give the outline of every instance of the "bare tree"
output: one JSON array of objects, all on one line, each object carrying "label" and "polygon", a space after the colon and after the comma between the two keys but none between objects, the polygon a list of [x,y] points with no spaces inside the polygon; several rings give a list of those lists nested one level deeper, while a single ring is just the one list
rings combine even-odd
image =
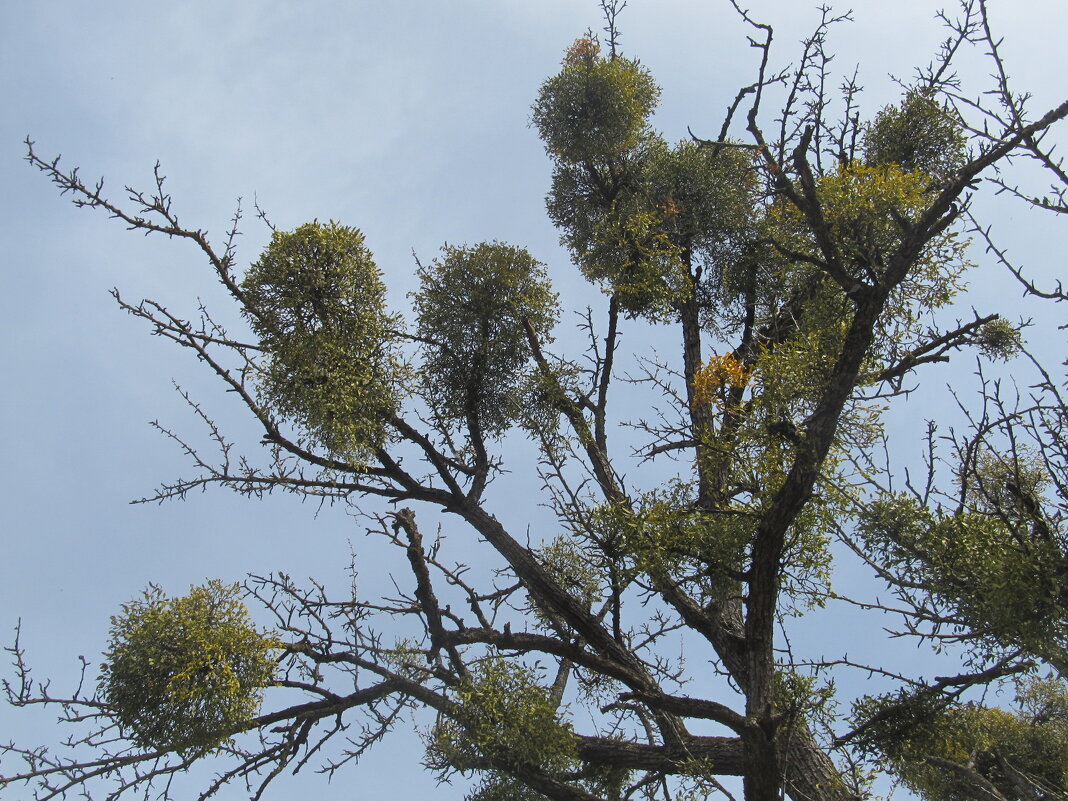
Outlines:
[{"label": "bare tree", "polygon": [[[1019,351],[1019,332],[998,314],[974,312],[948,324],[972,232],[1037,296],[1062,301],[1062,288],[1040,289],[1008,260],[970,206],[977,192],[1007,190],[1039,212],[1064,213],[1065,176],[1051,143],[1068,102],[1034,115],[1011,83],[983,2],[964,0],[931,64],[871,121],[861,121],[856,75],[839,82],[831,68],[830,32],[849,19],[824,9],[794,68],[775,68],[774,28],[734,2],[759,61],[754,79],[731,100],[720,131],[669,144],[647,122],[661,92],[644,66],[622,55],[617,18],[625,3],[602,1],[608,38],[580,37],[542,88],[532,113],[554,167],[548,210],[581,272],[607,294],[606,310],[583,315],[584,353],[554,353],[550,333],[559,313],[543,266],[521,249],[496,243],[450,248],[420,269],[411,322],[386,310],[380,275],[359,231],[332,223],[276,232],[268,249],[244,271],[237,258],[240,212],[220,242],[179,222],[158,165],[154,187],[117,198],[29,146],[27,158],[79,206],[97,209],[135,230],[189,241],[209,265],[248,326],[227,330],[203,306],[189,319],[161,302],[115,297],[119,306],[204,363],[261,427],[261,450],[244,451],[190,398],[217,448],[206,454],[164,428],[195,464],[194,475],[165,484],[144,502],[174,499],[215,484],[254,498],[278,490],[352,505],[368,516],[370,530],[394,547],[407,578],[392,597],[368,599],[275,575],[249,577],[247,599],[273,617],[270,628],[208,657],[179,638],[162,656],[145,620],[192,630],[183,600],[147,596],[116,624],[102,683],[61,698],[33,681],[17,639],[10,703],[55,705],[78,731],[64,749],[5,745],[1,786],[48,800],[81,793],[168,798],[172,777],[204,759],[221,766],[201,799],[236,781],[258,799],[278,774],[313,763],[334,774],[381,740],[414,708],[435,714],[424,763],[442,775],[478,773],[477,798],[672,799],[679,793],[732,796],[722,777],[742,777],[746,801],[862,798],[872,765],[932,798],[1053,799],[1068,794],[1066,670],[1068,642],[1068,461],[1062,381],[1023,354],[1038,379],[1026,393],[986,379],[976,399],[960,398],[971,430],[928,440],[928,476],[897,492],[879,421],[883,409],[965,349],[1000,359]],[[788,639],[791,618],[841,604],[869,609],[875,626],[897,614],[907,635],[963,654],[963,671],[928,682],[896,666],[795,658]],[[552,531],[520,533],[487,510],[495,479],[504,469],[536,470],[556,520]],[[225,673],[240,700],[257,699],[264,687],[239,681],[261,651],[276,659],[268,712],[223,714],[210,732],[174,740],[165,724],[219,704],[215,682]],[[895,605],[833,594],[827,577],[845,547],[897,594]],[[619,370],[622,330],[649,324],[677,330],[679,353]],[[881,675],[898,689],[841,712],[827,677],[847,671]],[[130,700],[118,691],[119,663],[146,677],[173,656],[178,661],[155,698]],[[989,56],[994,85],[967,88],[952,72],[955,57],[976,47]],[[1037,195],[1012,183],[1012,158],[1037,159],[1054,179],[1052,192]],[[983,707],[974,692],[1011,678],[1021,681],[1017,712]],[[485,546],[485,566],[454,562],[446,538],[461,528]],[[524,435],[540,447],[537,468],[505,462],[503,441]],[[623,396],[648,408],[625,432],[613,424],[608,404]],[[696,669],[671,656],[684,643],[702,650]],[[633,457],[619,454],[635,432],[643,439]]]}]

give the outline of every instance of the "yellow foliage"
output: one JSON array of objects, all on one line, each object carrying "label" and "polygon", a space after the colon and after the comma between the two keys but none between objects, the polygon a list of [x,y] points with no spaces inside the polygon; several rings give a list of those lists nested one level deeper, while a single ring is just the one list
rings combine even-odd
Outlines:
[{"label": "yellow foliage", "polygon": [[712,356],[707,363],[698,370],[694,378],[694,405],[698,407],[718,400],[717,395],[724,387],[742,388],[747,385],[753,372],[748,368],[731,353],[718,356]]},{"label": "yellow foliage", "polygon": [[600,54],[600,46],[597,41],[587,36],[576,39],[566,52],[562,63],[565,65],[572,65],[581,63],[594,61]]}]

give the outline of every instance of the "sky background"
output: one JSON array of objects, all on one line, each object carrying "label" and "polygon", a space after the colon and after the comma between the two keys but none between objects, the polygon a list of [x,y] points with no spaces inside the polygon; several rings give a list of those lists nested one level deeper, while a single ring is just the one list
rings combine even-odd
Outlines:
[{"label": "sky background", "polygon": [[[239,254],[244,264],[255,259],[270,233],[250,212],[255,199],[280,229],[329,218],[363,229],[400,310],[413,286],[413,252],[426,261],[443,245],[495,239],[526,247],[549,266],[564,308],[582,307],[592,298],[567,261],[543,209],[551,168],[529,119],[530,104],[572,40],[602,23],[594,0],[446,0],[132,3],[0,2],[0,221],[5,286],[0,292],[2,465],[0,469],[0,638],[8,642],[18,620],[37,678],[55,677],[57,693],[70,685],[80,653],[95,663],[105,643],[109,617],[151,580],[173,594],[213,576],[233,580],[272,569],[342,583],[351,548],[356,553],[368,593],[389,583],[375,564],[375,547],[343,508],[321,509],[282,495],[255,502],[218,490],[159,506],[127,503],[191,469],[181,453],[146,424],[153,419],[196,438],[202,432],[170,382],[179,382],[253,449],[258,437],[200,366],[117,309],[106,293],[114,285],[129,299],[156,298],[183,315],[220,296],[207,265],[190,244],[131,234],[102,214],[74,208],[23,159],[27,135],[44,157],[57,156],[120,198],[125,184],[148,189],[153,165],[159,159],[183,225],[207,229],[218,243],[241,196],[247,213]],[[746,31],[725,0],[632,0],[620,20],[623,52],[641,59],[664,89],[655,124],[670,139],[713,134],[736,90],[753,79],[757,53],[744,45]],[[927,1],[889,3],[858,0],[854,23],[836,28],[830,40],[844,74],[860,63],[866,115],[900,96],[889,76],[908,78],[944,37]],[[1068,60],[1061,38],[1068,15],[1064,0],[991,2],[1012,75],[1043,109],[1063,100]],[[306,776],[299,795],[321,799],[461,797],[418,768],[419,748],[409,734],[332,781]],[[1011,251],[1042,275],[1063,275],[1064,232],[1007,205],[994,213]],[[796,61],[798,40],[815,26],[817,12],[794,0],[753,1],[753,13],[776,26],[775,65]],[[50,718],[0,707],[0,739],[57,741]],[[1019,292],[988,267],[973,279],[975,304],[1014,302]],[[915,421],[939,410],[910,401],[898,418]],[[513,484],[536,504],[534,480],[528,472]],[[988,65],[971,61],[973,87],[982,88]],[[293,783],[281,783],[269,798],[298,797]],[[624,350],[645,345],[640,331],[623,339]],[[843,616],[840,633],[859,636]],[[227,801],[243,797],[235,788],[219,796]]]}]

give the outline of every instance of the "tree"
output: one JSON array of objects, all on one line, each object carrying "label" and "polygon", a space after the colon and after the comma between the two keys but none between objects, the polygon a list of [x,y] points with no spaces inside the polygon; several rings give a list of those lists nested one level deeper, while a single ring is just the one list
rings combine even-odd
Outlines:
[{"label": "tree", "polygon": [[[258,421],[268,463],[231,460],[232,443],[213,427],[220,455],[192,454],[202,474],[162,487],[159,501],[214,483],[251,496],[279,489],[359,505],[409,569],[396,598],[337,597],[281,575],[250,578],[247,597],[273,616],[272,633],[256,628],[220,582],[171,600],[152,590],[115,619],[98,694],[58,699],[31,682],[17,643],[13,704],[57,703],[72,722],[96,726],[69,756],[15,744],[5,748],[4,783],[55,798],[111,777],[118,796],[167,791],[167,777],[202,759],[224,764],[207,794],[236,779],[258,787],[312,757],[355,718],[365,727],[327,766],[333,771],[379,742],[413,707],[433,710],[425,763],[442,775],[477,773],[476,797],[583,799],[728,793],[722,777],[742,777],[745,799],[848,799],[863,794],[865,768],[886,769],[931,798],[1053,799],[1068,792],[1065,699],[1065,412],[1060,383],[1036,361],[1032,394],[1018,400],[992,381],[981,387],[968,431],[944,444],[931,432],[928,479],[896,491],[891,466],[880,461],[883,411],[952,357],[971,348],[987,359],[1012,357],[1022,342],[1015,326],[993,313],[947,324],[977,236],[1034,294],[1061,301],[1065,293],[1027,282],[972,213],[972,197],[1005,188],[1039,212],[1063,213],[1066,178],[1046,139],[1068,103],[1034,118],[1008,82],[983,3],[964,2],[934,62],[868,123],[858,117],[856,83],[846,82],[841,103],[828,92],[827,11],[794,70],[771,70],[772,28],[741,11],[761,60],[754,83],[739,90],[717,135],[671,144],[649,122],[660,92],[650,72],[619,50],[618,3],[605,2],[606,38],[580,37],[538,94],[532,116],[554,167],[548,210],[581,273],[605,293],[604,318],[582,318],[590,348],[578,357],[550,350],[559,310],[545,267],[523,249],[496,242],[449,248],[420,270],[409,322],[386,310],[382,277],[358,229],[314,222],[274,235],[265,252],[240,274],[236,222],[219,249],[204,232],[181,227],[162,184],[121,204],[32,148],[27,157],[80,205],[101,209],[135,229],[188,240],[204,255],[249,328],[236,336],[206,313],[194,324],[153,300],[119,305],[198,357]],[[892,665],[861,665],[897,684],[840,712],[828,677],[846,660],[795,660],[782,635],[795,617],[844,600],[829,588],[830,566],[849,548],[896,592],[898,608],[869,608],[903,615],[908,635],[960,651],[962,672],[927,683]],[[513,466],[504,450],[522,436],[534,441],[555,531],[524,536],[487,510],[494,478]],[[678,355],[621,376],[619,339],[627,326],[673,331]],[[469,570],[453,561],[444,534],[428,544],[423,533],[438,514],[448,539],[465,530],[483,542],[493,568]],[[951,74],[953,59],[971,47],[991,54],[993,95],[966,91]],[[1052,174],[1053,193],[1031,193],[1012,183],[1011,158],[1032,158]],[[632,424],[640,436],[636,462],[619,454],[630,442],[608,411],[622,397],[649,404]],[[980,691],[1012,680],[1019,687],[1015,711],[985,704]],[[703,654],[696,670],[671,657],[681,643]]]}]

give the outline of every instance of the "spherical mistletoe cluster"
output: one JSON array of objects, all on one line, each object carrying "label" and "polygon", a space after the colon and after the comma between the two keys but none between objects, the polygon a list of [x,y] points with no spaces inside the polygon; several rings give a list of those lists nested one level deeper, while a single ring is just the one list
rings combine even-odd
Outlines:
[{"label": "spherical mistletoe cluster", "polygon": [[921,173],[939,182],[946,180],[967,161],[967,142],[959,117],[936,100],[930,91],[911,90],[899,106],[888,106],[881,110],[866,130],[863,142],[867,162],[872,165],[896,165],[905,171]]},{"label": "spherical mistletoe cluster", "polygon": [[262,256],[251,266],[242,283],[247,315],[269,357],[264,367],[260,388],[265,404],[303,428],[318,444],[345,458],[360,460],[384,439],[382,412],[396,406],[398,368],[389,346],[399,322],[385,311],[385,289],[378,269],[360,231],[333,223],[325,225],[313,221],[290,232],[276,232]]},{"label": "spherical mistletoe cluster", "polygon": [[[718,295],[717,284],[725,280],[744,243],[751,239],[756,172],[746,151],[735,149],[716,150],[685,141],[672,145],[648,132],[638,146],[628,153],[625,165],[615,167],[610,178],[593,179],[587,166],[557,165],[548,202],[549,214],[563,232],[563,237],[586,278],[610,288],[627,314],[655,320],[674,320],[677,308],[694,290],[689,268],[700,264],[706,276],[707,289]],[[603,191],[606,181],[614,187],[608,199]]]},{"label": "spherical mistletoe cluster", "polygon": [[419,271],[421,286],[414,298],[418,334],[425,344],[424,387],[428,400],[446,420],[475,421],[485,434],[500,434],[525,413],[524,404],[534,382],[528,366],[532,358],[525,326],[529,325],[542,339],[547,337],[557,319],[558,307],[543,265],[522,249],[495,242],[466,247],[444,247],[442,257]]},{"label": "spherical mistletoe cluster", "polygon": [[142,599],[123,605],[122,614],[112,618],[110,644],[105,656],[100,679],[102,696],[126,736],[145,749],[188,751],[211,750],[252,718],[260,707],[262,689],[271,684],[275,666],[271,653],[279,644],[254,626],[240,597],[240,587],[214,580],[201,587],[194,586],[185,597],[169,598],[155,585],[146,590]]},{"label": "spherical mistletoe cluster", "polygon": [[546,770],[560,770],[572,764],[574,757],[574,737],[570,726],[559,720],[551,691],[539,684],[537,674],[529,668],[492,656],[480,662],[457,690],[458,713],[455,718],[443,718],[435,728],[428,750],[428,763],[444,772],[455,770],[464,771],[481,766],[487,757],[499,759],[518,765],[534,765]]},{"label": "spherical mistletoe cluster", "polygon": [[[750,239],[757,177],[749,153],[741,149],[704,147],[688,141],[671,146],[650,128],[648,121],[661,92],[650,74],[638,62],[617,56],[603,58],[595,40],[579,39],[567,53],[561,71],[544,83],[533,109],[533,120],[556,166],[547,208],[585,277],[610,291],[626,314],[661,322],[675,319],[679,306],[689,301],[695,292],[714,295],[744,241]],[[695,288],[691,267],[707,276],[703,286]]]},{"label": "spherical mistletoe cluster", "polygon": [[551,154],[562,161],[576,163],[593,160],[601,162],[617,158],[636,145],[645,131],[646,119],[658,103],[660,91],[650,74],[635,61],[623,58],[602,58],[596,43],[589,39],[580,39],[568,52],[562,71],[544,83],[534,105],[532,118]]}]

